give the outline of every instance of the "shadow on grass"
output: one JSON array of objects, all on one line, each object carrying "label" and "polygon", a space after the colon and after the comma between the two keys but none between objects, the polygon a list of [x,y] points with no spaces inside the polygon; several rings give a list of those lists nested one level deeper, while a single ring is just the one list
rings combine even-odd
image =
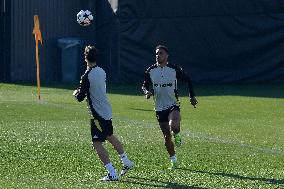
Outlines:
[{"label": "shadow on grass", "polygon": [[135,108],[129,108],[130,110],[139,111],[153,112],[154,110],[153,109],[149,109]]},{"label": "shadow on grass", "polygon": [[167,182],[151,179],[139,177],[127,177],[127,179],[122,180],[119,182],[123,182],[132,184],[136,184],[141,185],[147,187],[145,186],[152,187],[159,187],[175,189],[207,189],[207,188],[195,186],[189,186],[176,183],[171,182]]},{"label": "shadow on grass", "polygon": [[[210,84],[197,85],[199,84],[194,85],[194,89],[197,96],[244,96],[257,97],[280,98],[284,98],[284,83],[280,83],[276,84],[276,83],[271,84],[266,84],[216,84],[208,85]],[[111,94],[131,95],[136,96],[141,96],[142,99],[144,96],[141,88],[141,84],[113,84],[107,83],[107,92]],[[78,84],[61,84],[59,83],[45,84],[43,82],[42,87],[74,90],[78,86],[79,82],[78,80]],[[183,85],[179,85],[179,96],[188,96],[188,90],[185,84],[181,84]],[[16,85],[28,86],[32,86],[36,87],[36,83],[13,83]]]},{"label": "shadow on grass", "polygon": [[206,171],[194,170],[183,168],[176,168],[179,170],[189,171],[194,173],[198,173],[214,175],[219,176],[228,177],[236,179],[244,180],[259,181],[268,183],[274,185],[282,185],[284,184],[284,180],[283,179],[279,180],[280,179],[266,178],[259,178],[255,177],[245,176],[240,175],[231,173],[219,173]]}]

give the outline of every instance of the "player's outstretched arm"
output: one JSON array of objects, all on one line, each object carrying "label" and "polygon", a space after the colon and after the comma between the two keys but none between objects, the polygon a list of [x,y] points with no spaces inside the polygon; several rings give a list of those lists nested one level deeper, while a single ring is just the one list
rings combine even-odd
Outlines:
[{"label": "player's outstretched arm", "polygon": [[85,73],[81,78],[79,87],[73,92],[73,96],[74,96],[76,100],[80,102],[84,100],[87,94],[87,90],[89,89],[89,82],[87,74]]},{"label": "player's outstretched arm", "polygon": [[143,92],[144,92],[146,100],[147,99],[149,99],[153,94],[150,89],[151,80],[149,72],[149,68],[145,73],[144,77],[144,81],[142,87]]},{"label": "player's outstretched arm", "polygon": [[190,78],[188,74],[186,72],[185,73],[181,67],[177,66],[176,68],[177,74],[178,79],[180,79],[186,82],[187,82],[189,91],[189,98],[190,102],[195,109],[196,107],[196,106],[198,103],[198,101],[195,96],[195,92],[194,92],[192,83]]}]

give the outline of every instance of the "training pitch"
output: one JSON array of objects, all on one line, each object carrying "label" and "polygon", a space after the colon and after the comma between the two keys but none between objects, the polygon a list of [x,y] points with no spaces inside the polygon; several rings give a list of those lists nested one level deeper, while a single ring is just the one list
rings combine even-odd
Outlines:
[{"label": "training pitch", "polygon": [[[136,163],[135,168],[117,182],[103,183],[97,181],[106,173],[104,168],[91,146],[89,123],[89,118],[85,102],[79,103],[74,100],[72,93],[76,86],[43,86],[41,90],[41,101],[37,100],[37,86],[18,84],[0,84],[0,188],[97,188],[101,189],[106,188],[168,188],[172,189],[187,188],[191,189],[258,188],[265,189],[284,188],[284,85],[278,84],[256,85],[199,85],[195,87],[199,103],[196,109],[190,105],[185,89],[180,90],[181,112],[182,119],[181,126],[181,134],[183,138],[183,145],[176,149],[179,162],[179,168],[175,170],[167,170],[169,163],[161,132],[158,126],[153,109],[153,99],[146,100],[142,94],[141,85],[108,85],[108,96],[113,108],[113,116],[114,132],[123,143],[128,156]],[[110,157],[117,169],[121,169],[119,157],[107,142],[105,145],[110,152]]]}]

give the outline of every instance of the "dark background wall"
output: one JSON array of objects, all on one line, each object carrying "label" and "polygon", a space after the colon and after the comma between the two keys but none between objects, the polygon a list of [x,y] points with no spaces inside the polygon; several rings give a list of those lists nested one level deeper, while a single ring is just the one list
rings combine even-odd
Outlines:
[{"label": "dark background wall", "polygon": [[9,61],[10,63],[10,55],[9,57],[10,50],[9,46],[10,44],[8,39],[11,37],[9,37],[10,29],[10,21],[9,23],[10,18],[10,14],[9,10],[10,6],[10,1],[4,0],[0,0],[0,81],[3,80],[9,80],[10,72]]},{"label": "dark background wall", "polygon": [[119,34],[120,43],[119,46],[119,60],[121,80],[128,82],[140,82],[143,78],[143,72],[148,66],[154,63],[155,59],[154,51],[157,44],[162,43],[169,47],[170,53],[170,62],[180,64],[192,77],[193,81],[201,83],[235,83],[268,82],[284,82],[284,0],[232,0],[228,1],[222,0],[181,0],[177,1],[167,0],[157,0],[153,1],[145,0],[119,0],[119,7],[118,16],[120,21]]},{"label": "dark background wall", "polygon": [[37,14],[40,19],[40,23],[43,40],[43,46],[39,47],[40,57],[41,77],[43,82],[49,82],[60,81],[61,70],[60,61],[60,50],[57,46],[57,38],[73,37],[91,40],[95,40],[95,27],[81,27],[76,22],[76,13],[88,6],[87,2],[78,0],[51,0],[47,1],[31,0],[11,0],[11,49],[10,58],[11,56],[10,66],[11,70],[10,75],[11,81],[35,81],[36,66],[35,61],[35,44],[34,37],[32,33],[34,23],[33,22],[33,16]]},{"label": "dark background wall", "polygon": [[[107,0],[96,0],[96,27],[95,25],[96,33],[96,45],[99,50],[99,53],[97,63],[100,66],[105,70],[108,76],[108,81],[113,82],[117,82],[117,78],[115,76],[117,60],[118,57],[116,56],[117,52],[117,48],[112,47],[117,43],[117,38],[112,37],[118,33],[118,31],[116,28],[116,21],[115,16],[111,7],[111,6]],[[90,2],[95,2],[91,0],[90,0]]]},{"label": "dark background wall", "polygon": [[[1,55],[0,68],[0,80],[33,82],[36,80],[35,47],[34,37],[32,33],[33,27],[33,15],[39,15],[43,40],[43,44],[40,48],[41,81],[46,82],[61,82],[61,65],[60,49],[56,43],[59,38],[73,37],[84,39],[89,43],[93,43],[99,48],[98,64],[105,69],[109,77],[108,80],[112,82],[138,83],[142,82],[145,69],[155,62],[155,46],[161,43],[168,46],[170,51],[170,62],[180,64],[191,76],[193,81],[200,83],[246,83],[269,82],[284,82],[284,0],[232,0],[228,1],[222,0],[181,0],[177,1],[163,0],[119,0],[118,11],[114,14],[107,0],[51,0],[47,1],[41,0],[5,0],[10,4],[9,14],[4,14],[1,9],[0,36],[1,41],[0,50]],[[76,22],[76,13],[82,9],[89,9],[94,13],[95,21],[90,27],[81,27]],[[3,18],[6,18],[6,24],[3,25]],[[6,26],[5,33],[2,26]],[[2,5],[4,0],[0,0]]]},{"label": "dark background wall", "polygon": [[4,20],[5,15],[5,11],[4,2],[1,0],[0,3],[0,34],[1,32],[0,39],[1,43],[0,44],[0,80],[3,80],[4,78],[4,68],[3,70],[4,64],[3,66],[4,62],[4,45],[5,47],[4,38],[4,34],[5,36],[4,31],[5,33],[4,28],[4,24],[5,18]]}]

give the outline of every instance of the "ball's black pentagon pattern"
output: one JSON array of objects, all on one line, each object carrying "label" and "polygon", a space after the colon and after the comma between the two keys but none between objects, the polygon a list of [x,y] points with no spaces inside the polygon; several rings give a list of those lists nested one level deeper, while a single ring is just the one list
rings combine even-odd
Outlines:
[{"label": "ball's black pentagon pattern", "polygon": [[92,13],[88,10],[81,10],[77,15],[77,22],[82,26],[89,26],[92,22],[94,18],[93,17]]}]

